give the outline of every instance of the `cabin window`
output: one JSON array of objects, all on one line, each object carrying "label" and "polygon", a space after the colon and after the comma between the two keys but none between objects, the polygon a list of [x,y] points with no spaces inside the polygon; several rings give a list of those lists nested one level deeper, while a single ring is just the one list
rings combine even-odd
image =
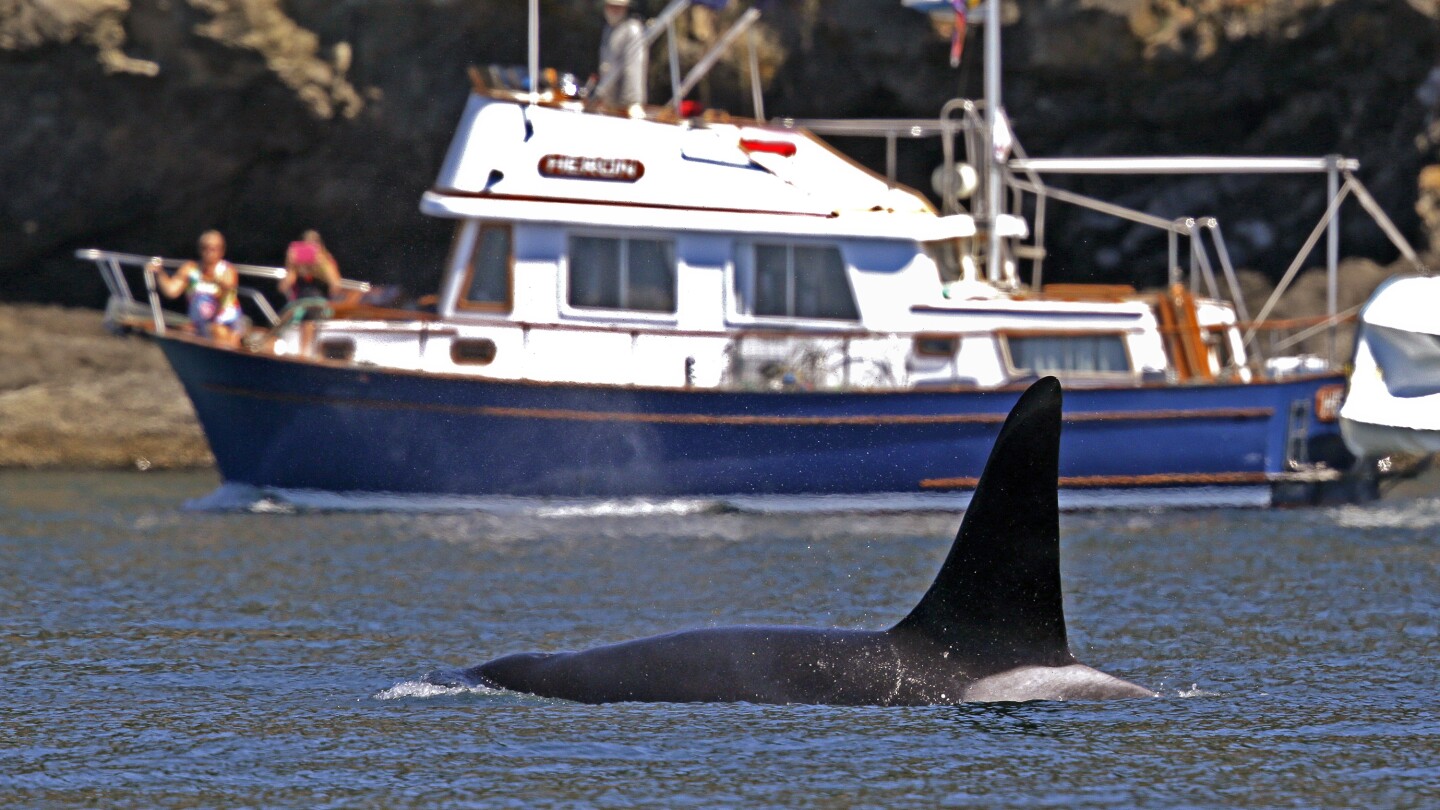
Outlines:
[{"label": "cabin window", "polygon": [[738,298],[750,315],[804,318],[859,320],[858,312],[839,249],[832,246],[782,245],[758,244],[753,246],[753,262],[749,279],[737,273]]},{"label": "cabin window", "polygon": [[670,313],[676,312],[676,264],[674,243],[667,240],[572,236],[569,242],[567,301],[570,306],[578,308],[615,309]]},{"label": "cabin window", "polygon": [[1208,350],[1209,360],[1212,365],[1213,370],[1219,373],[1234,369],[1236,365],[1230,344],[1228,332],[1222,328],[1217,329],[1212,327],[1203,332],[1203,340]]},{"label": "cabin window", "polygon": [[1130,374],[1132,367],[1123,335],[1118,333],[1087,334],[1005,335],[1005,341],[1011,368],[1018,373],[1046,374],[1051,373],[1087,373]]},{"label": "cabin window", "polygon": [[954,358],[958,352],[960,339],[958,335],[932,334],[919,334],[914,337],[914,353],[919,356]]},{"label": "cabin window", "polygon": [[512,276],[512,240],[511,229],[508,225],[486,224],[479,228],[470,256],[464,287],[464,296],[460,304],[463,308],[498,310],[508,311],[511,306]]}]

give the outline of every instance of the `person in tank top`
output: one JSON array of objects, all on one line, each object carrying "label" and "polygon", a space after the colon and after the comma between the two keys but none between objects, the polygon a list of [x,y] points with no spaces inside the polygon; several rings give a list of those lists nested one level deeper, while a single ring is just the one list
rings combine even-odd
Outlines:
[{"label": "person in tank top", "polygon": [[167,273],[159,259],[152,259],[145,269],[155,277],[159,291],[169,298],[187,297],[190,320],[196,336],[212,339],[217,343],[232,348],[239,346],[244,331],[242,315],[238,298],[238,272],[224,259],[225,241],[220,231],[208,230],[200,236],[197,247],[200,257],[198,261],[187,261],[173,273]]}]

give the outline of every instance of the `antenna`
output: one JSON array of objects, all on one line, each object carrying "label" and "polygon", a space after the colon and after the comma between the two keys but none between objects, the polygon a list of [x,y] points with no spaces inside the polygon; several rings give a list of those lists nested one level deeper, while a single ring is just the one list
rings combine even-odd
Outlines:
[{"label": "antenna", "polygon": [[984,6],[985,13],[984,22],[984,118],[986,133],[984,141],[989,147],[985,203],[985,210],[989,223],[986,275],[991,282],[998,282],[1001,277],[1002,250],[998,234],[998,227],[1002,197],[1001,157],[996,152],[996,137],[1001,118],[1001,0],[987,0]]},{"label": "antenna", "polygon": [[529,102],[533,104],[539,99],[539,0],[529,0],[528,39],[528,68]]}]

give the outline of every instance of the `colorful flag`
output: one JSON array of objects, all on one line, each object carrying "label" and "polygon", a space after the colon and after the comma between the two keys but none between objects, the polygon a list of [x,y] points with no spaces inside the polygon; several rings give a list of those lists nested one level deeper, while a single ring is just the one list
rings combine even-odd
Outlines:
[{"label": "colorful flag", "polygon": [[968,27],[968,17],[970,10],[979,4],[980,0],[952,0],[955,13],[955,20],[952,37],[950,57],[950,65],[953,69],[959,66]]},{"label": "colorful flag", "polygon": [[953,4],[955,16],[950,53],[950,65],[953,69],[959,66],[967,27],[967,0],[953,0]]}]

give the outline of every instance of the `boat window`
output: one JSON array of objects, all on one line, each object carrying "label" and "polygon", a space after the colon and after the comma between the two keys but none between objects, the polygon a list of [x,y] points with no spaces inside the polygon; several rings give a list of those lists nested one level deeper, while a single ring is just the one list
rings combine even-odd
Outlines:
[{"label": "boat window", "polygon": [[958,351],[960,339],[958,335],[932,334],[919,334],[914,337],[914,351],[915,355],[951,358],[955,357]]},{"label": "boat window", "polygon": [[1207,347],[1213,369],[1218,372],[1233,370],[1236,365],[1229,340],[1229,336],[1225,328],[1208,328],[1203,333],[1203,340]]},{"label": "boat window", "polygon": [[675,249],[672,241],[662,240],[572,236],[569,241],[567,300],[570,306],[581,308],[620,309],[672,313],[676,311],[676,292]]},{"label": "boat window", "polygon": [[[839,249],[832,246],[776,245],[756,244],[753,253],[753,285],[746,285],[737,273],[736,282],[739,299],[752,315],[765,316],[858,320],[858,313]],[[750,286],[751,296],[744,294],[745,286]]]},{"label": "boat window", "polygon": [[1085,373],[1130,373],[1132,368],[1123,335],[1118,333],[1098,334],[1064,334],[1030,335],[1008,334],[1004,336],[1011,368],[1020,373],[1029,372],[1037,374],[1074,372]]},{"label": "boat window", "polygon": [[480,227],[471,254],[464,287],[465,295],[460,303],[460,307],[509,310],[511,303],[512,267],[511,228],[506,225],[487,224]]}]

